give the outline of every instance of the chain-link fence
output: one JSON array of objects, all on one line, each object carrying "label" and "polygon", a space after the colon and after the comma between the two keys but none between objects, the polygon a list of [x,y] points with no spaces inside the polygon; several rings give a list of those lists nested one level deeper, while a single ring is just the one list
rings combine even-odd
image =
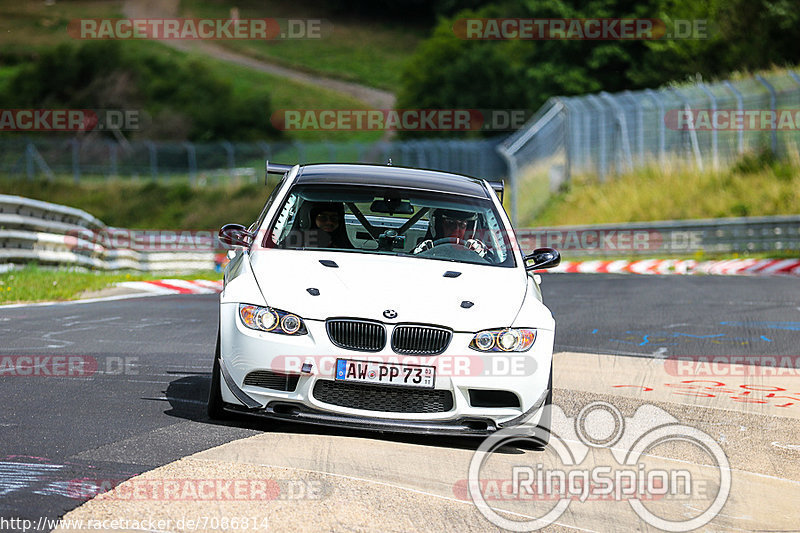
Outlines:
[{"label": "chain-link fence", "polygon": [[649,165],[664,165],[670,162],[691,164],[700,170],[720,168],[734,161],[744,152],[768,149],[779,155],[798,151],[800,144],[800,75],[791,72],[760,76],[739,80],[612,94],[605,92],[579,97],[552,97],[527,124],[501,143],[498,148],[508,163],[512,198],[512,218],[517,221],[517,201],[521,196],[546,198],[549,191],[555,190],[575,174],[595,175],[601,179]]},{"label": "chain-link fence", "polygon": [[52,179],[58,176],[72,176],[75,182],[123,177],[156,180],[187,179],[194,184],[219,183],[234,180],[251,182],[262,178],[265,159],[280,163],[353,162],[386,164],[391,158],[392,164],[448,171],[493,179],[503,178],[507,173],[506,165],[496,148],[501,139],[451,141],[447,140],[429,140],[367,143],[299,142],[253,143],[125,142],[93,138],[81,139],[0,139],[0,173],[21,179]]}]

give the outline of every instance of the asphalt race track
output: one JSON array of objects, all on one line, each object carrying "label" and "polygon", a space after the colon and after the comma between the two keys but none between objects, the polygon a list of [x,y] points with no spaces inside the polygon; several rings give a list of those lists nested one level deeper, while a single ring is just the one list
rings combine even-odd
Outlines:
[{"label": "asphalt race track", "polygon": [[[240,420],[224,424],[212,423],[204,416],[217,318],[217,298],[211,294],[152,297],[85,304],[0,309],[0,357],[38,356],[44,366],[48,356],[72,356],[91,363],[88,375],[0,375],[3,405],[0,415],[0,517],[29,519],[37,523],[41,517],[58,518],[90,498],[74,488],[83,480],[109,480],[112,486],[138,474],[216,446],[263,433],[258,420]],[[557,321],[556,352],[613,355],[623,362],[683,355],[797,355],[800,351],[800,288],[796,279],[698,276],[661,276],[544,274],[542,292]],[[309,442],[335,437],[378,440],[412,446],[413,451],[434,454],[477,446],[454,439],[385,435],[308,426],[282,424],[269,427],[272,433],[307,436]],[[794,446],[797,414],[782,426],[766,424],[764,440]],[[591,392],[571,393],[556,381],[556,402],[568,403]],[[738,446],[735,434],[725,437],[733,461],[757,440]],[[763,474],[776,475],[781,470],[766,465]],[[796,465],[786,477],[798,481]],[[797,464],[797,451],[783,457]],[[751,419],[742,426],[757,431]],[[708,419],[705,429],[717,422]]]}]

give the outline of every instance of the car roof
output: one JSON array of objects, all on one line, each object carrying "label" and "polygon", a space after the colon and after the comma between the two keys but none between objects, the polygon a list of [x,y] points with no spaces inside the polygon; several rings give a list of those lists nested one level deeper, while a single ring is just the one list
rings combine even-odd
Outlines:
[{"label": "car roof", "polygon": [[403,167],[362,164],[311,164],[300,167],[295,184],[326,184],[382,186],[456,194],[484,199],[489,198],[489,193],[482,180],[472,177],[438,171]]}]

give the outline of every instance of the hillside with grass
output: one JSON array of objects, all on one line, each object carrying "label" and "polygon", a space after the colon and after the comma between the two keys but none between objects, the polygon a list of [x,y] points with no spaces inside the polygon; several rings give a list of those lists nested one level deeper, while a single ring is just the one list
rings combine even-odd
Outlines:
[{"label": "hillside with grass", "polygon": [[[325,85],[306,83],[208,56],[201,50],[177,50],[159,41],[117,41],[113,44],[72,39],[67,30],[70,21],[82,18],[125,18],[123,1],[16,2],[0,0],[0,96],[7,106],[29,104],[25,100],[36,99],[36,107],[47,105],[138,108],[153,116],[150,130],[141,132],[141,137],[178,140],[229,139],[270,139],[276,137],[271,121],[273,111],[284,109],[350,109],[366,107],[364,102]],[[319,39],[260,42],[256,41],[217,41],[213,44],[299,70],[333,76],[338,79],[362,81],[371,86],[390,87],[396,85],[402,62],[425,32],[421,29],[406,30],[395,22],[393,31],[388,25],[366,18],[343,23],[321,43]],[[298,12],[295,4],[246,2],[240,6],[241,17],[322,17],[327,13],[311,7]],[[381,132],[315,131],[288,131],[280,135],[286,140],[376,141],[381,138]],[[229,17],[231,2],[181,2],[179,16]],[[37,79],[46,80],[46,73],[81,76],[83,82],[37,84]],[[101,61],[75,64],[70,58],[99,57]],[[112,54],[96,53],[108,46]],[[162,73],[149,68],[160,63]],[[193,73],[195,77],[185,78],[182,73]],[[257,51],[267,47],[269,53]]]},{"label": "hillside with grass", "polygon": [[[755,216],[788,215],[800,213],[800,160],[796,156],[781,161],[768,152],[744,156],[729,169],[717,171],[702,171],[676,164],[651,167],[613,178],[601,183],[594,177],[577,177],[562,191],[550,197],[542,210],[535,214],[522,208],[520,213],[527,213],[520,222],[524,226],[576,225],[602,223],[619,223],[663,220]],[[523,197],[521,204],[526,205]]]},{"label": "hillside with grass", "polygon": [[[652,167],[600,183],[593,177],[576,177],[568,187],[550,197],[538,213],[531,207],[540,204],[536,198],[527,196],[520,199],[520,227],[531,227],[727,217],[800,214],[800,159],[778,160],[766,152],[744,157],[729,170],[700,172],[677,165]],[[0,179],[0,194],[14,194],[84,209],[110,226],[147,229],[172,229],[215,230],[228,221],[248,224],[256,219],[271,188],[260,183],[249,183],[195,187],[182,183],[165,183],[113,180],[75,184],[68,180],[37,182]],[[510,199],[506,194],[505,203],[508,211]]]},{"label": "hillside with grass", "polygon": [[[240,18],[310,19],[322,21],[324,29],[320,39],[230,40],[216,42],[221,46],[255,58],[339,79],[358,82],[370,86],[394,91],[399,88],[405,63],[420,41],[426,37],[429,30],[427,22],[412,17],[387,19],[367,16],[354,10],[337,10],[333,3],[313,2],[285,2],[277,0],[246,0],[236,3]],[[181,16],[193,18],[226,18],[230,16],[231,3],[211,0],[183,0],[181,4]]]}]

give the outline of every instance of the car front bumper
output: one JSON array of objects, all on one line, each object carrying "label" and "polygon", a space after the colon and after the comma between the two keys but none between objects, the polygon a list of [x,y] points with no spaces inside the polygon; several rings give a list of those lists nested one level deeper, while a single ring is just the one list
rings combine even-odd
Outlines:
[{"label": "car front bumper", "polygon": [[[392,351],[388,344],[381,352],[365,353],[338,348],[330,342],[323,321],[306,320],[307,335],[294,337],[245,329],[238,318],[238,304],[221,304],[220,356],[222,396],[227,411],[301,423],[319,424],[379,431],[446,435],[485,436],[503,427],[518,425],[531,430],[539,423],[551,384],[549,380],[552,361],[553,331],[540,330],[533,348],[528,352],[501,355],[483,354],[467,348],[473,333],[455,333],[447,350],[442,355],[421,357],[425,364],[437,366],[435,388],[423,390],[447,391],[452,397],[452,407],[438,412],[397,412],[356,408],[319,401],[314,392],[318,380],[333,380],[333,368],[336,358],[367,360],[377,357],[388,361],[405,359]],[[244,384],[245,375],[257,370],[276,371],[299,375],[295,389],[282,391]],[[517,397],[517,406],[486,407],[473,405],[469,394],[475,390],[508,391]],[[495,365],[501,356],[510,355],[517,364],[517,372],[497,369],[510,364]],[[303,362],[311,363],[311,372],[298,372]],[[467,362],[459,369],[454,369],[460,362]],[[391,325],[387,324],[388,333],[391,337]],[[399,387],[387,386],[387,391]]]}]

